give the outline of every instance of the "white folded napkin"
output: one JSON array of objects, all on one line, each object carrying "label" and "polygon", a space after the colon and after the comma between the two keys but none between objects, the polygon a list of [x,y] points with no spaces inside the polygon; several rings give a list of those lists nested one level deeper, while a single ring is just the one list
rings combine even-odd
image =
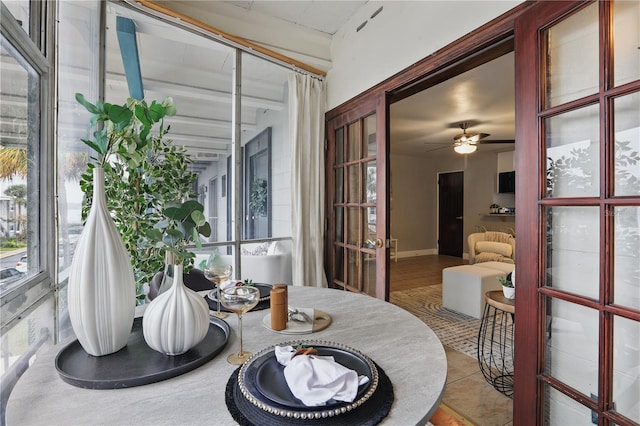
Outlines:
[{"label": "white folded napkin", "polygon": [[275,355],[278,362],[285,366],[284,375],[289,388],[294,396],[299,399],[307,406],[319,406],[324,405],[330,400],[353,402],[357,394],[359,385],[366,384],[370,379],[365,375],[358,377],[357,372],[337,363],[332,356],[300,355],[293,357],[295,350],[292,346],[275,346]]}]

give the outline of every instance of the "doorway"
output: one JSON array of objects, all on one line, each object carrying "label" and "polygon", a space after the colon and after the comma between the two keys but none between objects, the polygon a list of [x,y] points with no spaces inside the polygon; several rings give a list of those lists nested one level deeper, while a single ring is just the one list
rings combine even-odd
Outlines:
[{"label": "doorway", "polygon": [[463,250],[463,216],[464,194],[464,171],[456,171],[458,172],[439,173],[438,184],[438,254],[458,257],[462,258]]}]

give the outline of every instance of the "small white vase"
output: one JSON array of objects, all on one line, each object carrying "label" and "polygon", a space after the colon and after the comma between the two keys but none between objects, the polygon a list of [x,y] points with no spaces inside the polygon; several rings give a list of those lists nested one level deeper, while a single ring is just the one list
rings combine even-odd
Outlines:
[{"label": "small white vase", "polygon": [[505,298],[510,299],[514,299],[515,297],[515,288],[513,287],[508,287],[502,286],[503,294]]},{"label": "small white vase", "polygon": [[126,346],[131,331],[135,313],[135,281],[129,255],[107,207],[106,203],[104,183],[104,170],[100,168],[93,168],[93,191],[92,204],[85,225],[78,241],[70,269],[68,287],[68,307],[71,324],[80,344],[87,353],[94,356],[107,355],[116,352]]},{"label": "small white vase", "polygon": [[143,318],[143,334],[146,342],[152,349],[167,355],[178,355],[184,353],[202,341],[206,335],[209,327],[209,308],[204,298],[185,286],[183,280],[183,265],[174,265],[173,285],[167,291],[157,296],[146,308]]}]

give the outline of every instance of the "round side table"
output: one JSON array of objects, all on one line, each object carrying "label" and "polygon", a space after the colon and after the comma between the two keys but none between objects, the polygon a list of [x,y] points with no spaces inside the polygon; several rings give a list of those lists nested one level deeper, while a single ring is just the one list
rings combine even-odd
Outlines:
[{"label": "round side table", "polygon": [[509,397],[513,397],[513,369],[514,351],[513,338],[514,334],[515,310],[514,300],[505,298],[502,291],[490,291],[485,294],[485,307],[478,335],[477,356],[480,369],[487,382],[500,392]]}]

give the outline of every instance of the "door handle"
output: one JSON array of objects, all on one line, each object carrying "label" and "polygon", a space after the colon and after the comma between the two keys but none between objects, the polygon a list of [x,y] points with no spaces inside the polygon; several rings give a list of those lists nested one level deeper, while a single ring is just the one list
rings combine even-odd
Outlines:
[{"label": "door handle", "polygon": [[381,248],[384,247],[384,243],[382,239],[379,238],[375,240],[375,244],[377,248]]},{"label": "door handle", "polygon": [[461,220],[463,219],[463,216],[457,216],[456,219]]}]

